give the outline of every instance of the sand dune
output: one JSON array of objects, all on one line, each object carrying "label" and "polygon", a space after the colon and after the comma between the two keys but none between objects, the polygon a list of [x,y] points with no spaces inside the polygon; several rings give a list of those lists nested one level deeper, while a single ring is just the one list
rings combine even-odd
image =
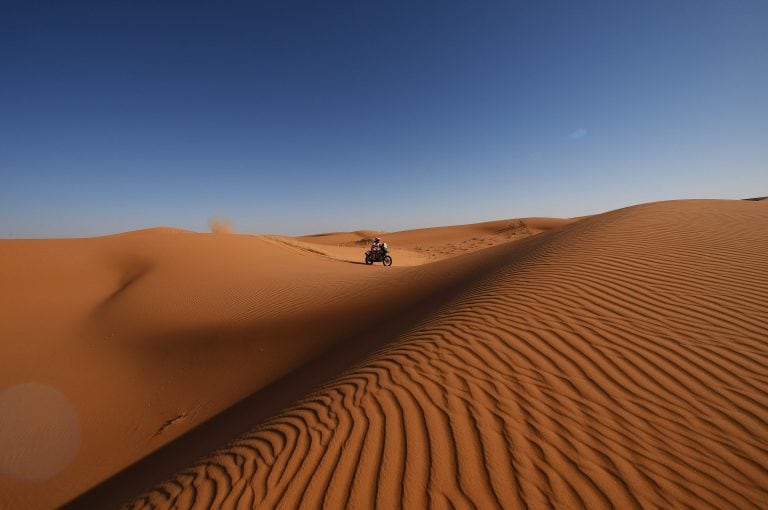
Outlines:
[{"label": "sand dune", "polygon": [[416,229],[389,233],[384,232],[362,231],[347,233],[333,233],[299,237],[298,241],[315,245],[343,247],[359,247],[368,244],[374,236],[380,236],[394,249],[407,254],[407,265],[413,265],[451,257],[520,239],[571,223],[577,219],[539,218],[523,218],[445,227],[436,227]]},{"label": "sand dune", "polygon": [[[72,463],[45,483],[0,477],[0,502],[10,507],[41,508],[59,505],[152,451],[147,459],[73,501],[72,507],[114,507],[164,478],[168,479],[125,505],[129,508],[458,507],[499,508],[658,507],[765,508],[768,499],[768,211],[760,201],[678,201],[636,206],[572,222],[537,221],[507,222],[384,235],[391,246],[413,251],[418,267],[370,267],[333,260],[368,234],[332,234],[295,239],[144,232],[88,240],[0,242],[3,292],[2,338],[30,338],[4,344],[1,388],[36,379],[68,397],[80,422],[82,446]],[[162,445],[210,417],[206,434],[178,438],[185,450],[208,439],[220,446],[195,462]],[[220,412],[262,387],[256,407],[277,403],[272,417]],[[362,359],[344,371],[331,372],[355,359],[337,359],[354,350]],[[493,236],[489,248],[463,240]],[[294,375],[294,389],[271,382]]]},{"label": "sand dune", "polygon": [[[360,263],[364,260],[364,254],[369,244],[368,238],[361,238],[363,242],[333,244],[329,243],[314,243],[301,239],[279,236],[268,236],[267,238],[295,250],[307,252],[331,259],[345,262]],[[395,251],[394,256],[397,267],[422,265],[430,261],[427,255],[411,249],[392,247]]]},{"label": "sand dune", "polygon": [[768,500],[768,266],[768,219],[764,208],[733,202],[687,201],[638,206],[594,217],[543,235],[490,249],[499,263],[487,267],[485,277],[382,350],[295,405],[130,504],[129,508],[226,508],[324,506],[335,508],[423,507],[535,508],[544,507],[764,508]]},{"label": "sand dune", "polygon": [[[44,240],[13,240],[0,242],[0,325],[2,370],[0,380],[0,410],[16,418],[0,427],[0,508],[49,508],[63,503],[238,402],[297,369],[340,342],[362,335],[374,324],[402,321],[402,315],[421,303],[429,302],[479,271],[478,261],[442,268],[429,266],[415,273],[404,266],[426,263],[424,255],[395,248],[396,267],[362,266],[364,247],[317,245],[286,237],[200,234],[164,227],[90,239]],[[370,232],[358,232],[355,237],[369,236]],[[214,436],[211,445],[221,444]]]}]

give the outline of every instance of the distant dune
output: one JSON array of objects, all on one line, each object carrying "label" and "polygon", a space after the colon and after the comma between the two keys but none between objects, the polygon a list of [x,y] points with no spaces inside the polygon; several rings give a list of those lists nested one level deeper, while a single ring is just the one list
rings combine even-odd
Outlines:
[{"label": "distant dune", "polygon": [[[0,435],[16,438],[0,458],[0,508],[51,508],[69,501],[77,508],[294,508],[301,507],[358,508],[390,507],[565,508],[765,508],[768,504],[768,217],[765,202],[696,200],[645,204],[573,221],[533,218],[382,234],[377,232],[336,233],[296,238],[147,231],[92,239],[0,242],[0,364],[0,389],[0,406],[15,410],[17,418]],[[391,245],[394,267],[361,265],[365,243],[377,234]],[[36,427],[41,405],[62,415],[73,415],[78,426]],[[80,444],[74,453],[63,445]]]},{"label": "distant dune", "polygon": [[504,220],[456,226],[424,228],[391,233],[364,231],[349,233],[332,233],[301,237],[297,240],[308,243],[340,247],[353,247],[357,249],[370,243],[375,236],[379,236],[400,253],[405,250],[407,260],[417,259],[421,263],[450,257],[519,239],[564,225],[574,221],[570,219],[542,218],[523,218],[525,219]]}]

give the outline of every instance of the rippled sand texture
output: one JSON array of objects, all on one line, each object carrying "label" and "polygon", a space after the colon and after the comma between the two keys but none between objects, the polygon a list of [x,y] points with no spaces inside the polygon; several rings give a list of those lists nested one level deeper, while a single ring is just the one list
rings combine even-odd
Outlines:
[{"label": "rippled sand texture", "polygon": [[[388,342],[455,295],[497,262],[482,240],[492,243],[521,220],[506,221],[387,234],[396,263],[393,267],[367,266],[362,262],[369,232],[315,236],[324,241],[257,235],[203,234],[169,228],[157,228],[95,238],[69,239],[0,240],[0,509],[54,509],[71,500],[73,508],[114,508],[288,406]],[[430,250],[458,243],[476,254],[435,263],[409,246],[414,239]],[[525,230],[553,228],[570,220],[539,220]]]},{"label": "rippled sand texture", "polygon": [[396,508],[546,508],[768,508],[768,207],[759,202],[687,201],[650,204],[613,211],[517,242],[489,248],[497,262],[460,295],[361,364],[334,379],[318,391],[127,505],[131,508]]}]

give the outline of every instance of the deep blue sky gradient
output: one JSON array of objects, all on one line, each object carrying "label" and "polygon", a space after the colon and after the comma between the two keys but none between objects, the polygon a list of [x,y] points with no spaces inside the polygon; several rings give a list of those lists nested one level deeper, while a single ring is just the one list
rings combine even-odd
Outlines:
[{"label": "deep blue sky gradient", "polygon": [[241,232],[303,233],[364,228],[387,230],[525,216],[577,216],[646,201],[689,197],[740,198],[768,193],[768,2],[731,0],[460,2],[280,1],[240,2],[5,2],[0,20],[0,237],[82,236],[164,225],[205,231],[209,216],[229,217]]}]

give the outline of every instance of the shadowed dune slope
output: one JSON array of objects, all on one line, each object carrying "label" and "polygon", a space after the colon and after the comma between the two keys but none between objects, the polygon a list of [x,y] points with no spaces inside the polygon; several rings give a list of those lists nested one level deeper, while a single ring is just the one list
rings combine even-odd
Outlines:
[{"label": "shadowed dune slope", "polygon": [[737,201],[679,201],[636,206],[596,216],[535,237],[485,250],[497,263],[485,266],[483,277],[380,350],[296,404],[126,505],[130,508],[390,508],[402,506],[413,508],[766,508],[768,499],[768,210],[762,204]]},{"label": "shadowed dune slope", "polygon": [[[490,254],[416,268],[346,263],[263,236],[195,234],[175,229],[159,228],[89,239],[0,241],[0,430],[0,508],[50,508],[61,505],[236,404],[306,365],[341,342],[357,338],[377,324],[399,324],[406,313],[450,292],[497,260]],[[207,451],[233,436],[212,436]],[[310,391],[309,385],[284,405]],[[128,494],[137,492],[157,480],[153,479]],[[365,250],[356,248],[359,259]]]}]

